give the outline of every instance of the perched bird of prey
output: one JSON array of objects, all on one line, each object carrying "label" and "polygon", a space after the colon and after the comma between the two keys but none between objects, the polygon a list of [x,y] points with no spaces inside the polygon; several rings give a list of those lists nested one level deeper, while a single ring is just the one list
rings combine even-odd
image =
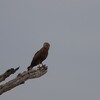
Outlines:
[{"label": "perched bird of prey", "polygon": [[43,46],[40,50],[36,52],[29,67],[27,69],[29,70],[33,68],[35,66],[39,64],[43,64],[41,63],[47,58],[49,49],[50,48],[50,44],[46,42],[43,44]]}]

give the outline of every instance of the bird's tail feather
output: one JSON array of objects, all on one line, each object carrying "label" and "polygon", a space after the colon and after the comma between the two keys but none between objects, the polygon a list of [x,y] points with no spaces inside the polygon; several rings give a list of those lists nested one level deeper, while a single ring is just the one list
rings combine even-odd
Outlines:
[{"label": "bird's tail feather", "polygon": [[27,70],[31,70],[33,67],[31,65],[27,67]]}]

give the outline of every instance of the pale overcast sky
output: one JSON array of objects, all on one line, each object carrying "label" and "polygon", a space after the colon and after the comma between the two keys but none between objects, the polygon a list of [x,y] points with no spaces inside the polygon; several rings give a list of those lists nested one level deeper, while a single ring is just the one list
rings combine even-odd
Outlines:
[{"label": "pale overcast sky", "polygon": [[17,68],[15,67],[21,66],[18,72],[10,77],[6,81],[14,78],[17,74],[25,70],[30,63],[35,52],[40,49],[45,41],[49,42],[51,45],[48,58],[44,62],[44,64],[48,65],[48,73],[43,76],[37,79],[29,80],[23,85],[17,87],[7,92],[0,96],[0,100],[100,100],[100,0],[0,0],[0,75],[8,69],[12,67]]}]

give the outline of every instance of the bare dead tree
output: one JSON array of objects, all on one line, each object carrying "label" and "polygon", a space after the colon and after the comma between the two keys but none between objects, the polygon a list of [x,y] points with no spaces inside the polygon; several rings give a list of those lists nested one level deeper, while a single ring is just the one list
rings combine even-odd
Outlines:
[{"label": "bare dead tree", "polygon": [[[47,71],[48,67],[46,65],[42,65],[40,68],[40,66],[34,69],[32,69],[28,71],[28,70],[18,74],[15,78],[11,80],[6,83],[0,85],[0,95],[1,95],[6,92],[16,87],[17,86],[18,86],[25,83],[25,81],[27,81],[29,79],[39,78],[40,77],[47,73]],[[4,81],[4,80],[12,74],[14,74],[19,68],[18,66],[16,69],[12,68],[7,70],[4,74],[0,75],[0,82]]]}]

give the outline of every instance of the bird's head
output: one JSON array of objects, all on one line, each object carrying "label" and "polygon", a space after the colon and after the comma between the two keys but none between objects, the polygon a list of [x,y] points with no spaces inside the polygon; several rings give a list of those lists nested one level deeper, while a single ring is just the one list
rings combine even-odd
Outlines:
[{"label": "bird's head", "polygon": [[50,44],[47,42],[46,41],[43,45],[44,48],[49,49],[50,48]]}]

